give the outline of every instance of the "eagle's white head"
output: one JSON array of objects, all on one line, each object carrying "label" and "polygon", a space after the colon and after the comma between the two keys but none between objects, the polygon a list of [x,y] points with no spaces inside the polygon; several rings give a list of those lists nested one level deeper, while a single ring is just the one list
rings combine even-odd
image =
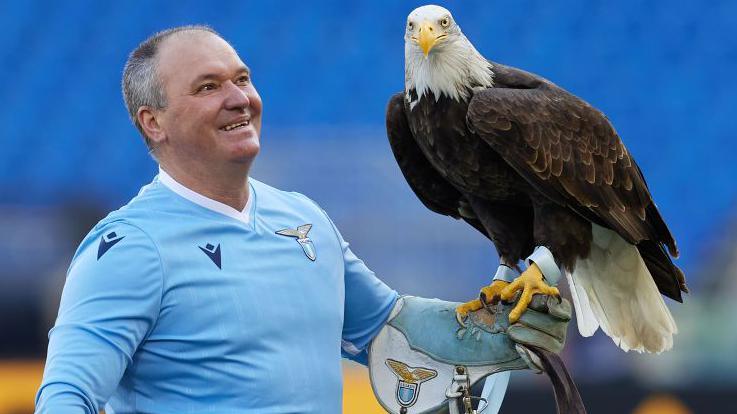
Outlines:
[{"label": "eagle's white head", "polygon": [[442,94],[459,101],[468,99],[470,95],[469,89],[480,87],[485,88],[492,86],[493,80],[492,66],[474,47],[463,34],[448,9],[435,5],[425,5],[414,10],[408,15],[405,34],[405,92],[415,89],[419,98],[430,90],[438,100]]}]

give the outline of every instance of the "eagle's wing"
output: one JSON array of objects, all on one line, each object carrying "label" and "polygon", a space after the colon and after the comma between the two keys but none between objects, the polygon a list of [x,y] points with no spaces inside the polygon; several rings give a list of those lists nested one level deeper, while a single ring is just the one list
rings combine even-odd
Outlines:
[{"label": "eagle's wing", "polygon": [[[678,254],[674,239],[653,202],[642,173],[605,116],[590,105],[546,80],[523,71],[494,63],[495,87],[476,92],[468,107],[467,124],[536,189],[559,204],[567,207],[596,224],[592,228],[594,238],[589,256],[578,261],[572,275],[567,273],[581,333],[588,337],[600,326],[621,348],[659,352],[671,348],[677,328],[658,291],[681,302],[681,290],[686,291],[683,274],[672,262],[662,246],[666,245],[674,257]],[[620,237],[610,237],[611,230]]]},{"label": "eagle's wing", "polygon": [[[462,194],[438,173],[423,154],[411,132],[405,111],[404,98],[404,93],[396,93],[390,100],[387,108],[386,123],[387,133],[392,151],[403,174],[410,187],[425,206],[429,209],[439,214],[450,216],[457,219],[461,218],[459,211],[463,198]],[[463,219],[489,238],[488,233],[477,219],[465,217]]]},{"label": "eagle's wing", "polygon": [[647,240],[664,243],[675,257],[678,253],[674,239],[655,206],[640,170],[606,117],[599,111],[580,99],[542,78],[524,71],[494,63],[495,87],[476,92],[469,105],[467,120],[469,128],[474,131],[496,151],[520,174],[538,190],[554,201],[567,206],[588,219],[611,228],[632,245]]}]

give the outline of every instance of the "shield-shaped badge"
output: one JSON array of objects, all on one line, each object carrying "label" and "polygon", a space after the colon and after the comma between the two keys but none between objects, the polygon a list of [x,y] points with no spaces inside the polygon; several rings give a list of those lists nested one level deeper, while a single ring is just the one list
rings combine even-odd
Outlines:
[{"label": "shield-shaped badge", "polygon": [[408,383],[400,380],[397,389],[397,399],[399,403],[403,406],[408,407],[414,404],[417,395],[416,391],[419,384]]},{"label": "shield-shaped badge", "polygon": [[301,238],[297,240],[302,247],[303,250],[306,255],[310,260],[315,261],[316,259],[316,251],[313,243],[311,239],[307,238]]},{"label": "shield-shaped badge", "polygon": [[388,359],[384,362],[397,377],[398,381],[396,391],[396,398],[400,405],[404,407],[409,407],[416,403],[420,391],[420,385],[424,382],[432,379],[437,376],[437,371],[421,367],[411,367],[400,361]]}]

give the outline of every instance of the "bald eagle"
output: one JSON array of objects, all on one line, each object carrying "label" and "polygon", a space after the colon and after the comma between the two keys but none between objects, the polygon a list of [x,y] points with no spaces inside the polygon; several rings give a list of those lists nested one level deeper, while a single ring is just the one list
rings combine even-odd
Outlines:
[{"label": "bald eagle", "polygon": [[[660,352],[671,348],[677,327],[660,293],[682,303],[681,292],[688,292],[683,274],[670,258],[678,256],[677,244],[655,205],[641,171],[606,117],[594,107],[540,76],[485,59],[466,38],[448,10],[430,4],[416,9],[408,15],[405,33],[405,90],[393,96],[388,104],[386,124],[391,148],[406,180],[423,204],[434,212],[466,221],[494,243],[502,265],[514,268],[538,246],[546,247],[569,283],[580,333],[590,337],[599,326],[624,350]],[[512,321],[517,320],[534,293],[558,294],[557,289],[546,284],[543,271],[534,262],[514,281],[496,280],[482,291],[481,300],[510,299],[521,290],[521,301],[509,316]],[[480,301],[471,301],[457,308],[460,315],[481,307]]]}]

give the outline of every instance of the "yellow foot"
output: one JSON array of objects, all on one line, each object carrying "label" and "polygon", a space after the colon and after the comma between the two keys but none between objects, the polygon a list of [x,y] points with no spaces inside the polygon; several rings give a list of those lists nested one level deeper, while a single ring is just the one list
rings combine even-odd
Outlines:
[{"label": "yellow foot", "polygon": [[526,309],[534,294],[540,294],[556,296],[560,296],[558,289],[550,286],[544,282],[542,273],[536,264],[532,263],[530,267],[525,271],[511,283],[504,287],[500,293],[501,299],[505,301],[513,301],[517,291],[523,291],[518,302],[509,314],[509,323],[515,323]]},{"label": "yellow foot", "polygon": [[481,303],[481,298],[485,298],[486,303],[490,303],[509,283],[501,280],[494,280],[491,285],[482,288],[478,299],[467,302],[460,305],[456,308],[457,316],[462,319],[470,312],[473,312],[480,309],[485,305]]}]

